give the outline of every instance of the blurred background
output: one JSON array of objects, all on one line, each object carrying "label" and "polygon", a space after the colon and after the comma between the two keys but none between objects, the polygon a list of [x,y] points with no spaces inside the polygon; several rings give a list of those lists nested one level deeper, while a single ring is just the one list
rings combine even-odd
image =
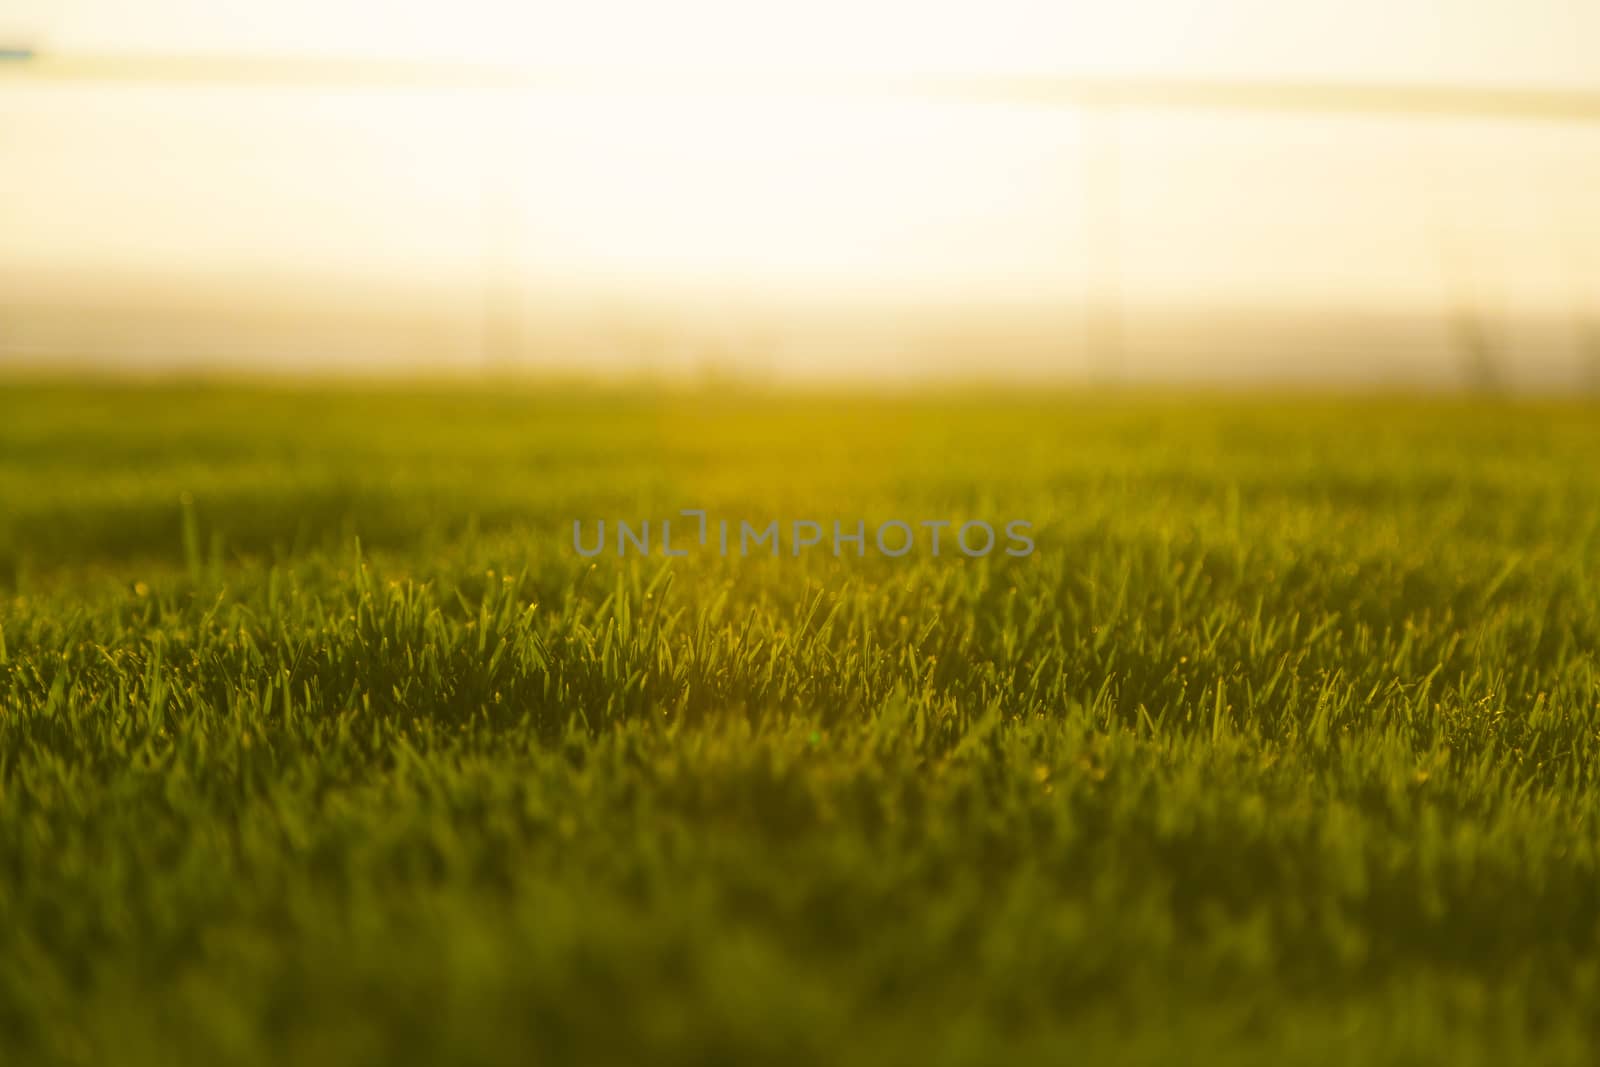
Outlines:
[{"label": "blurred background", "polygon": [[771,382],[939,380],[1284,383],[1565,391],[1600,388],[1600,5],[1588,0],[1134,0],[1116,3],[644,2],[561,4],[164,0],[8,0],[0,10],[0,367],[73,371],[409,374],[420,371]]}]

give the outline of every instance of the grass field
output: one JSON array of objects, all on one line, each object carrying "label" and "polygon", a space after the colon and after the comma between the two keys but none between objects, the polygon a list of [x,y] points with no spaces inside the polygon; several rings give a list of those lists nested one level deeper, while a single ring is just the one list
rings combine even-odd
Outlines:
[{"label": "grass field", "polygon": [[[0,1062],[89,1064],[1218,1062],[1594,1062],[1600,1046],[1600,585],[1600,409],[1573,402],[1040,393],[885,397],[502,388],[11,385],[0,395]],[[692,507],[753,520],[1030,520],[1033,556],[796,556],[578,557],[572,520],[659,519]]]}]

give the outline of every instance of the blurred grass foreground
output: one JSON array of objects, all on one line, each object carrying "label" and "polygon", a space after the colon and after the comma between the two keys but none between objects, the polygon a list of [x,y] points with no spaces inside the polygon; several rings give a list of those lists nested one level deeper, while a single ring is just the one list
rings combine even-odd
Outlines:
[{"label": "blurred grass foreground", "polygon": [[[0,1059],[7,1063],[850,1063],[1105,1059],[1127,1062],[1594,1062],[1600,1030],[1600,837],[1597,535],[1600,531],[1600,423],[1593,402],[1065,393],[762,394],[514,388],[91,386],[10,383],[0,390]],[[1031,519],[1033,555],[578,557],[572,520],[655,518],[688,506],[751,519]]]}]

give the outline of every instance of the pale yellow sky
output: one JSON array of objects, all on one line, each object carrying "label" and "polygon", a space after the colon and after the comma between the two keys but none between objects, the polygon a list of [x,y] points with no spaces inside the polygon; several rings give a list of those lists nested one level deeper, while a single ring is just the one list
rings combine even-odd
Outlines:
[{"label": "pale yellow sky", "polygon": [[419,4],[396,0],[4,0],[0,41],[57,53],[296,55],[479,63],[596,74],[579,89],[507,93],[433,89],[122,84],[22,78],[0,81],[0,278],[204,278],[240,287],[422,281],[469,294],[503,277],[531,304],[558,305],[573,291],[710,308],[768,299],[836,306],[911,300],[938,306],[1063,306],[1106,292],[1135,306],[1335,308],[1446,316],[1464,304],[1515,317],[1600,313],[1600,123],[1126,109],[1106,123],[1068,107],[760,91],[735,77],[698,91],[627,78],[643,70],[695,73],[1094,75],[1600,89],[1600,0],[1124,0],[1098,4],[1013,0],[823,0],[783,5],[727,0]]},{"label": "pale yellow sky", "polygon": [[375,0],[10,0],[0,12],[0,35],[27,38],[62,50],[221,51],[448,58],[535,66],[605,68],[647,66],[869,71],[1116,72],[1600,86],[1600,4],[1590,0],[1098,0],[813,0],[774,4],[745,0],[455,0],[451,3]]}]

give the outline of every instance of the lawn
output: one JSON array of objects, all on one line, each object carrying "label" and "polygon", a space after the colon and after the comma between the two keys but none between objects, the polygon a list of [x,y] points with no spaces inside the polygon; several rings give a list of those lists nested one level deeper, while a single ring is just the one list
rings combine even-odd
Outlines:
[{"label": "lawn", "polygon": [[[1600,1051],[1600,408],[1579,401],[1121,392],[782,394],[563,386],[10,383],[0,385],[0,1062],[89,1064],[1262,1062],[1593,1063]],[[615,552],[616,521],[671,521],[676,557]],[[716,522],[780,523],[781,552],[717,550]],[[1002,531],[995,552],[971,557],[948,537],[976,520]],[[896,519],[920,538],[903,557],[878,551],[871,531]],[[867,529],[863,553],[832,548],[833,522]],[[1035,550],[1009,556],[1003,524],[1026,521]],[[573,544],[604,518],[613,541],[591,558]],[[793,522],[816,522],[828,537],[794,554]],[[922,539],[925,521],[952,522],[938,556]],[[705,510],[713,535],[700,547],[684,508]]]}]

